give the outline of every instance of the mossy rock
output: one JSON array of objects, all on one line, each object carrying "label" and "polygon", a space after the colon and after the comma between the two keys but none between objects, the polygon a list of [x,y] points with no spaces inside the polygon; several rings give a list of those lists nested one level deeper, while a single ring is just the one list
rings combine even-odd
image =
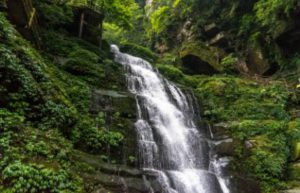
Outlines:
[{"label": "mossy rock", "polygon": [[190,43],[183,46],[180,51],[180,57],[182,61],[182,64],[185,69],[187,69],[187,72],[194,72],[194,74],[215,74],[224,70],[220,63],[220,61],[224,56],[225,55],[224,51],[218,48],[214,47],[209,47],[204,44],[205,43],[199,42],[195,42],[197,43]]},{"label": "mossy rock", "polygon": [[120,47],[120,49],[121,51],[135,56],[140,57],[150,62],[155,62],[158,58],[158,56],[148,48],[135,44],[131,43],[123,43]]}]

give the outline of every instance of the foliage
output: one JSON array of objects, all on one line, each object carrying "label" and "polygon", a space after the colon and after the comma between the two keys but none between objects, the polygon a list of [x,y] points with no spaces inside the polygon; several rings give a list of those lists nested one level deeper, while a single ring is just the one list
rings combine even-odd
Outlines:
[{"label": "foliage", "polygon": [[179,69],[173,66],[169,65],[162,65],[158,64],[157,67],[162,74],[167,77],[171,80],[177,82],[181,82],[179,81],[183,80],[184,76],[183,72]]},{"label": "foliage", "polygon": [[147,33],[151,34],[153,32],[159,35],[167,29],[168,25],[170,25],[172,21],[173,16],[169,6],[162,6],[158,8],[157,8],[151,15],[150,19],[151,27],[149,32]]},{"label": "foliage", "polygon": [[55,171],[44,167],[40,165],[32,164],[24,164],[18,161],[15,161],[7,166],[2,173],[3,179],[6,183],[7,188],[2,192],[31,192],[35,193],[40,192],[82,192],[82,186],[81,182],[77,179],[73,180],[70,174],[63,170]]},{"label": "foliage", "polygon": [[103,71],[98,66],[99,56],[94,53],[84,49],[79,48],[71,52],[68,56],[69,60],[65,63],[64,68],[67,71],[75,75],[92,75],[102,77],[104,76]]},{"label": "foliage", "polygon": [[149,61],[149,62],[153,62],[159,57],[148,48],[132,43],[123,43],[120,48],[121,50],[122,51],[131,54],[135,56],[137,56]]},{"label": "foliage", "polygon": [[285,109],[286,102],[288,95],[284,86],[279,83],[274,83],[261,88],[257,83],[245,81],[237,78],[229,77],[216,76],[200,80],[195,93],[200,97],[201,100],[205,101],[205,109],[206,107],[205,115],[210,117],[213,120],[223,121],[234,120],[238,117],[240,119],[246,118],[263,119],[285,119],[287,116]]},{"label": "foliage", "polygon": [[38,10],[42,19],[44,20],[43,24],[46,24],[51,27],[56,27],[64,25],[73,22],[73,12],[71,8],[72,7],[67,6],[64,4],[56,4],[50,3],[52,4],[40,2],[38,4]]},{"label": "foliage", "polygon": [[4,109],[0,108],[0,131],[4,131],[15,130],[19,128],[21,128],[25,118],[24,117],[17,114],[11,112],[6,109]]},{"label": "foliage", "polygon": [[97,119],[96,119],[98,127],[95,125],[91,119],[84,118],[85,121],[81,122],[81,123],[73,132],[73,139],[78,146],[82,146],[84,148],[88,151],[93,152],[97,152],[105,150],[107,148],[107,144],[113,147],[118,147],[122,142],[124,138],[124,137],[121,133],[117,132],[109,131],[105,128],[103,127],[104,123],[103,118]]},{"label": "foliage", "polygon": [[230,54],[228,55],[221,60],[221,65],[223,69],[224,72],[233,72],[235,70],[237,62],[238,59],[232,54]]},{"label": "foliage", "polygon": [[111,23],[109,23],[105,22],[103,25],[104,30],[103,34],[103,38],[105,39],[109,42],[113,44],[118,44],[118,43],[126,41],[123,36],[124,32],[125,33],[124,29],[115,24]]},{"label": "foliage", "polygon": [[279,16],[284,16],[282,17],[288,18],[291,12],[295,7],[297,0],[288,0],[284,1],[276,0],[259,0],[255,5],[254,9],[256,16],[258,22],[263,26],[267,26],[271,27],[277,21]]}]

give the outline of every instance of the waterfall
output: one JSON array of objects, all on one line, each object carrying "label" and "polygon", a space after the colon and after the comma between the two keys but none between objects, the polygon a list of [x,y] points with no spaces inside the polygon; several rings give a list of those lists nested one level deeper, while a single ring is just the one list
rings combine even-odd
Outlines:
[{"label": "waterfall", "polygon": [[[213,157],[210,150],[210,143],[205,128],[198,128],[194,121],[197,115],[197,108],[194,109],[195,99],[182,91],[176,85],[162,77],[156,69],[151,66],[148,62],[140,58],[136,57],[120,52],[117,46],[113,45],[111,49],[115,56],[115,61],[124,66],[129,91],[137,97],[138,119],[135,125],[138,135],[139,156],[140,166],[142,170],[149,174],[155,175],[159,182],[160,192],[165,193],[229,193],[228,184],[226,180],[222,177],[221,171],[224,161]],[[150,192],[153,192],[152,187]]]}]

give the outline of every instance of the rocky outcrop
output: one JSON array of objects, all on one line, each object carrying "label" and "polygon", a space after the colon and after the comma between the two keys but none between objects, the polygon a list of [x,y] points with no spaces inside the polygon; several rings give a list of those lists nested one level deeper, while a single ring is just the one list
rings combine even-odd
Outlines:
[{"label": "rocky outcrop", "polygon": [[246,178],[238,176],[237,176],[232,179],[233,187],[235,187],[235,189],[231,190],[231,193],[259,193],[261,192],[260,185],[259,183],[251,179]]},{"label": "rocky outcrop", "polygon": [[77,151],[72,154],[74,160],[79,163],[90,169],[81,171],[81,176],[89,182],[88,188],[90,189],[86,192],[99,193],[109,192],[114,193],[148,193],[150,188],[145,179],[147,177],[140,170],[122,165],[115,165],[104,163],[101,158],[101,156],[95,156],[78,151]]},{"label": "rocky outcrop", "polygon": [[182,63],[183,68],[185,69],[186,73],[191,74],[205,74],[210,75],[215,74],[223,70],[220,64],[221,59],[224,55],[224,51],[215,47],[211,47],[207,46],[202,43],[191,43],[193,44],[188,44],[182,47],[182,48],[180,52],[180,56]]}]

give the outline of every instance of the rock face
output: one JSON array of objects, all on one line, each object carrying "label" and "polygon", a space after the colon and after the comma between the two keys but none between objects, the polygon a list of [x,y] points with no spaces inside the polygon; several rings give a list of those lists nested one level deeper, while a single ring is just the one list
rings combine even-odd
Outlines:
[{"label": "rock face", "polygon": [[222,69],[219,63],[220,63],[221,58],[225,55],[223,51],[217,48],[213,47],[209,47],[205,45],[199,43],[195,43],[184,46],[180,52],[180,59],[181,57],[183,67],[188,74],[203,74],[212,75],[222,71]]},{"label": "rock face", "polygon": [[231,189],[231,193],[260,193],[261,191],[260,186],[256,181],[249,179],[241,177],[236,177],[232,180],[233,182],[233,187],[237,188],[232,190]]},{"label": "rock face", "polygon": [[101,156],[95,156],[78,151],[73,153],[73,159],[84,165],[85,165],[93,169],[90,171],[82,171],[82,177],[89,180],[89,187],[92,189],[87,192],[100,193],[105,193],[109,192],[114,193],[149,193],[149,187],[145,180],[146,176],[139,170],[137,169],[119,165],[112,165],[101,162]]}]

